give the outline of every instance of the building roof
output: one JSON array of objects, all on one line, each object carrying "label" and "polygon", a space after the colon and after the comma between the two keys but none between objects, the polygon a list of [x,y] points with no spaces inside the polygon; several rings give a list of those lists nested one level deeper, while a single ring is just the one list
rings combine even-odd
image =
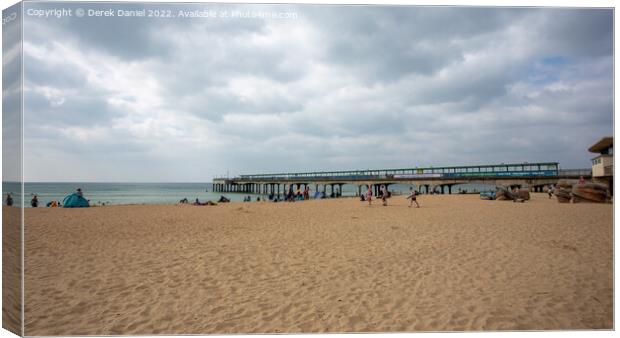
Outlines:
[{"label": "building roof", "polygon": [[613,137],[604,137],[595,144],[591,146],[588,150],[591,152],[596,153],[600,153],[604,150],[608,148],[613,146]]}]

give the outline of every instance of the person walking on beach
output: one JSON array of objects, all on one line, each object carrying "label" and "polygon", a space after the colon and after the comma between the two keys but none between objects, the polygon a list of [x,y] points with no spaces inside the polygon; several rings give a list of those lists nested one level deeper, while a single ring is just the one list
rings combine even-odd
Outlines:
[{"label": "person walking on beach", "polygon": [[410,199],[410,202],[409,207],[413,207],[412,206],[414,202],[416,204],[416,208],[419,208],[419,205],[417,201],[417,194],[416,190],[413,190],[413,187],[410,187],[410,195],[406,198]]},{"label": "person walking on beach", "polygon": [[6,199],[6,205],[8,206],[12,206],[13,204],[13,199],[10,193],[8,193]]},{"label": "person walking on beach", "polygon": [[369,184],[366,194],[366,200],[368,201],[368,205],[371,206],[372,202],[372,189],[370,185]]},{"label": "person walking on beach", "polygon": [[294,194],[292,184],[289,188],[289,189],[287,197],[287,201],[292,202],[294,202]]},{"label": "person walking on beach", "polygon": [[549,199],[551,199],[554,191],[553,185],[551,183],[548,187],[548,193]]},{"label": "person walking on beach", "polygon": [[382,204],[383,206],[387,206],[387,193],[386,188],[385,186],[381,186],[381,196]]}]

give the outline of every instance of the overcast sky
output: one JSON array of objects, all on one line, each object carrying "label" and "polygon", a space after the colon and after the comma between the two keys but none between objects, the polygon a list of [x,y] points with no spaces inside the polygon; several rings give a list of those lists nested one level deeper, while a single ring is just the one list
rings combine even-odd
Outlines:
[{"label": "overcast sky", "polygon": [[602,137],[613,134],[613,15],[609,9],[322,6],[303,5],[255,6],[89,4],[27,4],[25,10],[58,8],[85,9],[170,9],[175,16],[179,10],[245,10],[295,13],[295,18],[80,18],[75,17],[47,18],[24,17],[25,106],[25,179],[31,181],[211,181],[214,176],[273,172],[413,167],[521,162],[558,161],[565,168],[587,168],[593,156],[586,149]]}]

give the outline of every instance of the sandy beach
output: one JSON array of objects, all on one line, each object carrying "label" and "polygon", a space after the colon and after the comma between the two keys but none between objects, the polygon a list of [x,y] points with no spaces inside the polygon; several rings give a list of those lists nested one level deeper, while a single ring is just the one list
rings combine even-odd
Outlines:
[{"label": "sandy beach", "polygon": [[22,278],[21,268],[22,260],[20,243],[21,241],[21,209],[2,206],[2,231],[3,235],[2,240],[2,306],[3,308],[2,315],[3,328],[21,336],[22,326],[21,318],[22,306],[21,280]]},{"label": "sandy beach", "polygon": [[251,202],[198,207],[187,205],[147,206],[111,206],[82,209],[26,209],[25,335],[188,334],[251,333],[348,332],[504,330],[613,329],[613,206],[609,204],[561,204],[543,194],[533,194],[533,199],[525,203],[480,200],[477,195],[448,195],[420,196],[421,209],[407,208],[408,202],[402,195],[390,198],[388,208],[376,203],[371,207],[354,199],[318,200],[290,203]]}]

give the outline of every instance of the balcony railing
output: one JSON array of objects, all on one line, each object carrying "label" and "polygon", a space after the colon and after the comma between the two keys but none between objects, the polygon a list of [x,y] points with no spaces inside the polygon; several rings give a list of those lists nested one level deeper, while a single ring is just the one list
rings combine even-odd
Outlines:
[{"label": "balcony railing", "polygon": [[592,169],[560,169],[559,172],[559,176],[572,176],[577,177],[581,176],[588,177],[592,176]]}]

